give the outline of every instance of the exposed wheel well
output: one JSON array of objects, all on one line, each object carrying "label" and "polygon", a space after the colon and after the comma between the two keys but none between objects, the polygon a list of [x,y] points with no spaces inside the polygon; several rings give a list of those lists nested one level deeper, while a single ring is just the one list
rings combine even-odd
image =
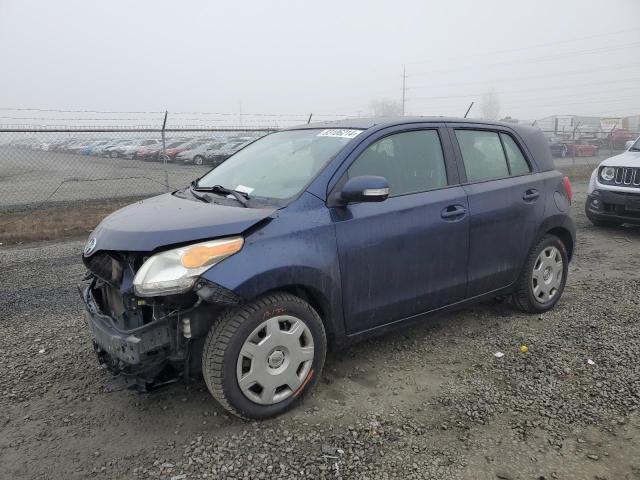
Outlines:
[{"label": "exposed wheel well", "polygon": [[567,253],[569,260],[571,260],[573,253],[574,246],[572,237],[568,230],[564,228],[560,227],[549,229],[546,233],[554,235],[558,237],[563,243],[567,249]]},{"label": "exposed wheel well", "polygon": [[331,310],[329,302],[326,299],[320,292],[305,286],[299,285],[286,285],[278,288],[275,290],[290,293],[302,299],[311,305],[316,311],[320,317],[324,325],[328,343],[330,345],[334,344],[335,334],[331,320]]}]

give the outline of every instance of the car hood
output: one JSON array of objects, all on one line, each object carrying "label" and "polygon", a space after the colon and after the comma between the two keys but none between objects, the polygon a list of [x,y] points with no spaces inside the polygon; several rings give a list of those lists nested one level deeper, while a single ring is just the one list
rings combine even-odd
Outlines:
[{"label": "car hood", "polygon": [[278,208],[247,208],[207,203],[185,199],[169,194],[165,194],[135,203],[116,211],[104,219],[91,234],[85,248],[85,256],[90,256],[100,251],[141,251],[148,252],[166,246],[239,234],[271,215]]},{"label": "car hood", "polygon": [[627,151],[623,153],[609,158],[603,161],[599,166],[609,166],[632,167],[640,167],[640,152],[632,151]]}]

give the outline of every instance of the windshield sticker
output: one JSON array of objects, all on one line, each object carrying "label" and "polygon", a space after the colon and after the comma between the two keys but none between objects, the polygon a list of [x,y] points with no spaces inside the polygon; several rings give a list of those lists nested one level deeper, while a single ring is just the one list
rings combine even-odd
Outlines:
[{"label": "windshield sticker", "polygon": [[235,189],[235,190],[246,194],[249,195],[254,191],[254,188],[249,187],[242,185],[238,185]]},{"label": "windshield sticker", "polygon": [[323,137],[346,138],[350,139],[354,138],[362,132],[362,130],[350,129],[326,129],[322,131],[316,136]]}]

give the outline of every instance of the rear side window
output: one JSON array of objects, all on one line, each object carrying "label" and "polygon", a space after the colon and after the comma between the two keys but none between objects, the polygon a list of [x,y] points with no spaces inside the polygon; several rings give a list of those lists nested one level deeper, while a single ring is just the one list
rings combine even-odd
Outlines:
[{"label": "rear side window", "polygon": [[511,136],[506,134],[501,133],[500,135],[502,139],[509,164],[511,175],[514,176],[530,173],[530,168],[521,150]]},{"label": "rear side window", "polygon": [[467,177],[468,182],[474,182],[492,179],[508,177],[509,171],[505,154],[498,133],[489,131],[469,130],[456,130],[455,133],[460,148]]},{"label": "rear side window", "polygon": [[447,181],[444,158],[438,132],[434,130],[420,130],[389,135],[375,142],[364,150],[349,168],[347,174],[348,178],[366,175],[372,175],[385,177],[389,183],[390,191],[390,196],[394,196],[420,192],[442,187],[447,185]]}]

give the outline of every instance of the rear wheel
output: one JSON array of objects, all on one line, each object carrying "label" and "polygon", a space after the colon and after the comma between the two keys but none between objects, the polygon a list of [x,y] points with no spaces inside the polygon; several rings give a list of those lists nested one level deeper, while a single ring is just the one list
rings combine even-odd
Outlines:
[{"label": "rear wheel", "polygon": [[566,247],[558,237],[548,234],[543,237],[531,250],[517,284],[513,297],[515,306],[524,312],[539,313],[547,311],[553,308],[561,296],[565,287],[568,270],[568,258]]},{"label": "rear wheel", "polygon": [[317,381],[322,370],[326,354],[326,337],[324,327],[318,314],[310,305],[298,297],[285,293],[275,293],[267,295],[238,308],[226,312],[212,327],[206,339],[203,354],[203,375],[209,391],[222,406],[235,415],[247,419],[263,419],[278,415],[290,409]]},{"label": "rear wheel", "polygon": [[198,166],[203,165],[203,157],[198,155],[194,157],[193,163]]}]

